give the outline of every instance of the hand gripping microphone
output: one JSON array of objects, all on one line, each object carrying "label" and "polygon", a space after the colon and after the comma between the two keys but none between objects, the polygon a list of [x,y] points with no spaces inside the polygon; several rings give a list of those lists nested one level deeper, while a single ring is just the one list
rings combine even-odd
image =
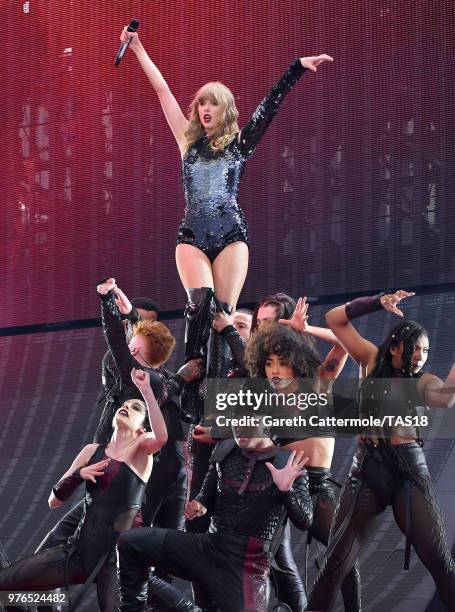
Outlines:
[{"label": "hand gripping microphone", "polygon": [[[117,53],[114,63],[115,67],[118,67],[125,53],[128,48],[132,38],[129,38],[128,41],[121,44]],[[136,19],[132,19],[127,27],[127,32],[136,32],[139,26],[139,21]]]}]

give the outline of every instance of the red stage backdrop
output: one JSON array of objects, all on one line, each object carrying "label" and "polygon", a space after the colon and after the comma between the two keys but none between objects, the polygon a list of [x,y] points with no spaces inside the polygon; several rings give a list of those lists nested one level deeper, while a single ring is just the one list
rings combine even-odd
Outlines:
[{"label": "red stage backdrop", "polygon": [[209,80],[222,80],[235,92],[242,126],[267,90],[296,56],[325,52],[334,56],[334,64],[322,66],[316,75],[306,74],[289,96],[246,170],[240,200],[249,222],[252,248],[250,270],[241,301],[254,301],[260,295],[280,289],[295,295],[359,291],[389,286],[455,281],[453,230],[454,166],[454,23],[452,5],[446,1],[366,0],[312,2],[277,0],[176,0],[169,2],[28,1],[3,3],[0,13],[3,32],[3,58],[0,65],[2,134],[1,163],[2,222],[0,226],[0,327],[97,316],[96,280],[112,274],[129,293],[153,296],[163,309],[182,308],[185,298],[174,265],[175,236],[183,211],[179,153],[156,98],[131,51],[117,70],[113,66],[120,30],[133,17],[140,19],[140,36],[185,110],[198,86]]}]

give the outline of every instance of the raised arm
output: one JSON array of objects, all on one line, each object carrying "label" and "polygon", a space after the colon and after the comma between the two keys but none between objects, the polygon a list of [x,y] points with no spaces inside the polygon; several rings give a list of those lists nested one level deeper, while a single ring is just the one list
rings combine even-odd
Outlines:
[{"label": "raised arm", "polygon": [[149,420],[152,432],[147,432],[140,436],[140,447],[146,454],[150,455],[161,449],[166,443],[168,439],[168,434],[164,418],[162,414],[150,385],[150,378],[149,374],[139,369],[133,369],[131,373],[132,380],[141,393],[147,406]]},{"label": "raised arm", "polygon": [[265,98],[260,102],[248,124],[241,130],[239,143],[239,147],[243,154],[248,157],[253,153],[260,140],[275,116],[279,109],[283,99],[290,91],[306,70],[316,72],[318,66],[325,61],[334,61],[331,57],[325,54],[317,56],[305,57],[294,60],[281,78],[272,88]]},{"label": "raised arm", "polygon": [[378,352],[377,346],[364,338],[359,334],[350,321],[361,316],[380,310],[384,309],[403,317],[403,313],[398,309],[397,305],[401,300],[415,294],[400,290],[392,294],[380,294],[373,296],[362,297],[332,309],[326,313],[326,320],[330,328],[355,361],[359,364],[366,375],[374,366]]},{"label": "raised arm", "polygon": [[332,348],[319,368],[319,376],[334,379],[340,374],[347,360],[348,353],[335,335],[330,329],[314,326],[308,324],[308,304],[305,297],[300,297],[297,302],[295,310],[291,319],[280,319],[279,323],[289,326],[298,331],[333,344]]},{"label": "raised arm", "polygon": [[122,42],[126,42],[131,38],[130,46],[129,47],[135,54],[143,70],[158,96],[166,119],[172,131],[180,149],[182,157],[186,149],[186,139],[185,135],[188,125],[188,121],[185,116],[160,71],[148,55],[136,33],[127,32],[126,25],[121,34],[120,39]]},{"label": "raised arm", "polygon": [[[114,359],[120,376],[122,387],[122,392],[126,395],[131,390],[135,393],[135,388],[131,380],[131,371],[135,368],[142,368],[141,364],[134,358],[130,351],[127,341],[124,327],[122,321],[125,315],[120,312],[118,305],[118,297],[115,292],[117,289],[115,279],[110,278],[97,285],[97,291],[101,300],[101,313],[103,330],[107,344],[112,353]],[[160,403],[167,394],[163,386],[163,379],[157,370],[150,370],[151,374],[151,386],[155,395]]]},{"label": "raised arm", "polygon": [[128,385],[131,381],[131,370],[141,366],[131,354],[126,340],[125,329],[122,322],[124,316],[118,308],[115,291],[116,287],[116,283],[114,278],[110,278],[98,285],[97,289],[101,302],[101,313],[103,330],[106,340],[108,346],[111,351],[122,379],[122,383]]}]

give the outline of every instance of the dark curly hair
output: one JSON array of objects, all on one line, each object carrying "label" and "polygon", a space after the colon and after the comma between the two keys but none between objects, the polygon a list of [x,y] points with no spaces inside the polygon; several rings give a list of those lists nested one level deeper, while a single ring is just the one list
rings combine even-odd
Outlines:
[{"label": "dark curly hair", "polygon": [[393,378],[392,356],[390,352],[390,348],[397,347],[403,342],[403,355],[402,372],[405,377],[413,377],[411,370],[412,364],[412,356],[415,350],[416,343],[421,336],[428,337],[428,333],[421,325],[414,321],[404,320],[392,328],[385,340],[381,343],[374,368],[367,378]]},{"label": "dark curly hair", "polygon": [[279,323],[272,323],[265,328],[257,330],[248,343],[245,355],[245,364],[250,376],[256,378],[265,378],[265,363],[270,355],[275,354],[285,358],[297,377],[315,377],[321,362],[320,358],[312,343],[306,334],[299,333],[290,327]]}]

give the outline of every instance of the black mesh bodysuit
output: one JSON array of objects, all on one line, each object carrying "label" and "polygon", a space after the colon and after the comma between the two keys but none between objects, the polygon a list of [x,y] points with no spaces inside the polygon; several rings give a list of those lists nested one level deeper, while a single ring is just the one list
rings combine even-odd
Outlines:
[{"label": "black mesh bodysuit", "polygon": [[186,206],[185,213],[178,232],[177,244],[184,243],[193,245],[203,251],[212,262],[225,247],[236,241],[242,241],[248,244],[248,233],[246,221],[237,201],[238,190],[245,165],[277,112],[284,97],[302,75],[305,70],[297,58],[290,66],[283,76],[258,106],[251,120],[225,149],[222,153],[217,153],[212,150],[208,138],[204,136],[187,151],[183,159],[182,172]]},{"label": "black mesh bodysuit", "polygon": [[[97,478],[97,484],[87,481],[87,491],[83,516],[75,533],[66,544],[45,550],[15,563],[9,567],[0,571],[0,590],[18,591],[27,590],[50,590],[67,585],[84,583],[95,568],[99,567],[96,578],[100,611],[113,612],[114,606],[111,580],[112,568],[115,564],[114,548],[117,538],[120,533],[133,527],[141,503],[145,488],[145,483],[127,464],[111,459],[103,475]],[[89,464],[98,462],[105,458],[105,445],[100,445],[90,460]]]}]

